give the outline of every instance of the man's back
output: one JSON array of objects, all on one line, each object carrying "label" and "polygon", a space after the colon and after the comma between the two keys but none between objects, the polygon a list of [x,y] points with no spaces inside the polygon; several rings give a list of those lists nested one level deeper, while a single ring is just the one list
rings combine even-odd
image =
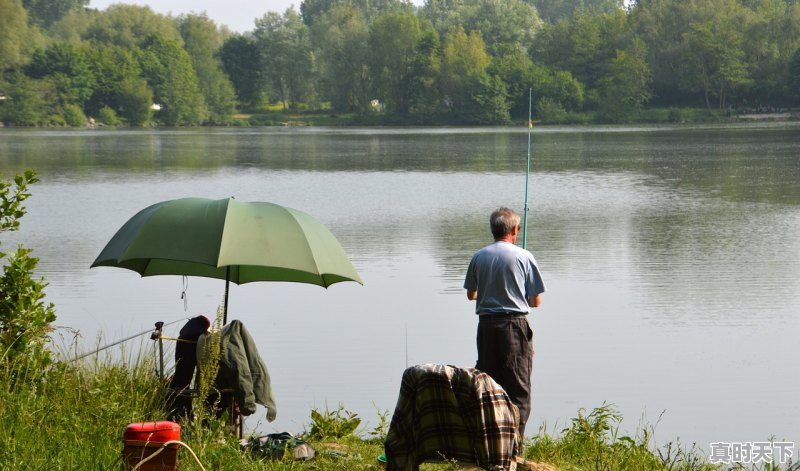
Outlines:
[{"label": "man's back", "polygon": [[497,241],[480,250],[473,256],[468,268],[464,288],[471,291],[477,291],[476,315],[507,313],[527,314],[529,310],[528,299],[544,291],[544,285],[533,255],[529,252],[507,241]]}]

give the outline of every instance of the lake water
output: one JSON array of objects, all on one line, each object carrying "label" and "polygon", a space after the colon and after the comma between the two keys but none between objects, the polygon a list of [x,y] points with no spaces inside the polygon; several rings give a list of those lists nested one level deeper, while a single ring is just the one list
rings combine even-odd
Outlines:
[{"label": "lake water", "polygon": [[[488,215],[499,204],[523,209],[527,128],[441,128],[425,129],[253,128],[164,130],[0,130],[0,169],[7,176],[30,166],[40,172],[20,232],[2,235],[6,251],[21,241],[42,259],[37,273],[48,279],[47,298],[56,305],[63,348],[79,330],[78,350],[83,351],[151,328],[154,323],[214,313],[223,298],[223,281],[172,277],[141,278],[131,271],[88,267],[114,232],[137,211],[157,201],[188,196],[271,201],[308,212],[326,224],[341,241],[365,283],[341,283],[328,288],[280,283],[254,283],[231,288],[229,317],[244,321],[268,366],[278,403],[278,420],[267,424],[262,411],[248,420],[248,427],[262,430],[300,432],[310,423],[310,409],[346,407],[374,428],[379,413],[393,410],[404,367],[427,362],[474,366],[476,317],[460,285],[471,253],[490,242]],[[709,441],[766,441],[772,437],[800,442],[800,183],[800,122],[697,127],[611,127],[535,128],[533,138],[528,244],[539,262],[549,290],[530,319],[535,330],[534,401],[530,430],[560,431],[579,410],[613,402],[624,416],[622,431],[634,431],[641,422],[655,424],[655,444],[678,440],[709,450]],[[146,339],[124,344],[128,350],[151,346]],[[167,328],[166,334],[176,336],[182,321]]]}]

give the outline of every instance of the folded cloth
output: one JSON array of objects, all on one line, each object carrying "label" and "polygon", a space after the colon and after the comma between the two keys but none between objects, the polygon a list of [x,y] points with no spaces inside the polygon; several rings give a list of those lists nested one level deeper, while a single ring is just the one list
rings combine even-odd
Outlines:
[{"label": "folded cloth", "polygon": [[455,460],[467,463],[473,463],[486,469],[506,470],[511,469],[518,451],[516,433],[519,417],[518,412],[503,389],[489,375],[473,368],[463,368],[447,365],[426,364],[408,367],[403,374],[398,400],[385,442],[386,470],[418,470],[421,463],[427,460]]}]

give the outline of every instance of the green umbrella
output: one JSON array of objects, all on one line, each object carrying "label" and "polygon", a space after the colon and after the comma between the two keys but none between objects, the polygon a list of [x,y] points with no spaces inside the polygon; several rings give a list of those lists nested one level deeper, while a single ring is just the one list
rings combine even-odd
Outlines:
[{"label": "green umbrella", "polygon": [[232,198],[217,200],[198,198],[184,198],[157,203],[141,211],[126,222],[111,239],[90,267],[109,266],[133,270],[142,276],[171,275],[201,276],[226,280],[224,318],[227,323],[228,282],[240,284],[256,281],[280,281],[308,283],[327,287],[337,282],[352,281],[363,283],[337,239],[323,224],[304,212],[267,202],[240,202]]}]

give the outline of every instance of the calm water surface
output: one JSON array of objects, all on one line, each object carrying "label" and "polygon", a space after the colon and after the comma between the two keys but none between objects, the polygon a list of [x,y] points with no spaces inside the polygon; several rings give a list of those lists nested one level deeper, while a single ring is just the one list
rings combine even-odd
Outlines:
[{"label": "calm water surface", "polygon": [[[43,180],[35,186],[20,233],[2,235],[6,250],[21,241],[42,259],[38,273],[49,281],[48,299],[56,304],[63,348],[78,330],[79,351],[149,329],[156,322],[214,313],[223,296],[223,281],[188,279],[185,310],[181,277],[142,278],[125,270],[87,268],[114,232],[136,211],[161,200],[190,196],[271,201],[306,211],[324,222],[343,243],[366,284],[341,283],[326,290],[313,286],[263,282],[231,287],[230,317],[241,319],[252,333],[269,368],[278,402],[278,419],[270,425],[259,412],[247,425],[266,431],[301,431],[309,422],[310,409],[346,407],[374,427],[379,413],[393,410],[403,369],[408,365],[430,362],[474,366],[476,319],[460,285],[471,253],[489,242],[488,215],[497,205],[523,206],[527,132],[502,128],[381,129],[263,129],[44,131],[0,129],[0,168],[6,176],[31,166]],[[765,441],[772,437],[800,442],[800,341],[800,123],[704,127],[639,127],[538,128],[534,132],[528,243],[540,263],[548,287],[543,306],[531,316],[536,338],[533,420],[528,429],[560,430],[579,410],[613,402],[624,415],[623,430],[633,431],[641,421],[655,425],[656,445],[676,440],[707,449],[710,441]],[[149,343],[136,341],[125,347],[131,351]],[[181,321],[166,331],[177,336]]]}]

